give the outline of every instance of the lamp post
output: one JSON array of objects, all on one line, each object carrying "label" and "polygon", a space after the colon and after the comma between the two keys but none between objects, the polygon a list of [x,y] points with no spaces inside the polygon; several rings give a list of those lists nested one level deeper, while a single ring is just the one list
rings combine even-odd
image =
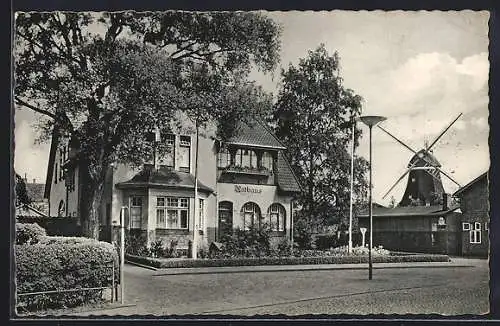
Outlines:
[{"label": "lamp post", "polygon": [[369,127],[369,160],[370,164],[369,183],[369,225],[370,223],[369,230],[370,234],[369,245],[369,280],[372,280],[372,258],[373,236],[373,225],[372,202],[372,127],[387,119],[381,116],[361,116],[360,120]]},{"label": "lamp post", "polygon": [[350,183],[350,202],[349,223],[349,227],[348,231],[349,235],[348,246],[348,253],[351,254],[353,245],[352,242],[352,235],[353,213],[353,195],[354,173],[354,161],[355,139],[355,120],[356,119],[352,118],[352,126],[351,153],[351,160]]}]

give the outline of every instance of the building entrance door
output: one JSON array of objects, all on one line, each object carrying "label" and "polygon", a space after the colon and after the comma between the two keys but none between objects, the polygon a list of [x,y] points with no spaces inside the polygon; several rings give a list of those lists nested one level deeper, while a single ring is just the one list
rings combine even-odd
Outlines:
[{"label": "building entrance door", "polygon": [[219,214],[218,227],[218,239],[219,241],[228,235],[232,234],[233,224],[233,206],[231,202],[224,201],[219,203]]}]

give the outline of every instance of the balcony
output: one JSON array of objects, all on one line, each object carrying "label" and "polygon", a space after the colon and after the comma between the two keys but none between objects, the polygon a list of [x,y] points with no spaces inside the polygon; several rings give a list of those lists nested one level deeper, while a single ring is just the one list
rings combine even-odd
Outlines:
[{"label": "balcony", "polygon": [[251,167],[242,167],[233,165],[223,168],[219,167],[218,169],[222,171],[222,173],[229,174],[249,175],[267,177],[271,175],[272,173],[270,170],[264,167],[257,168]]}]

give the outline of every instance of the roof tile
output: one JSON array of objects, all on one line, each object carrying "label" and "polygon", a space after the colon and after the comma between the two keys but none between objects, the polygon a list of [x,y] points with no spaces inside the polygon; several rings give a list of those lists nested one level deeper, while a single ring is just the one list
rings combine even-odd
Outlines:
[{"label": "roof tile", "polygon": [[270,130],[266,127],[262,121],[258,120],[254,120],[247,123],[241,123],[235,135],[232,136],[228,141],[228,143],[253,146],[256,147],[263,147],[279,149],[286,149],[282,142],[278,140]]}]

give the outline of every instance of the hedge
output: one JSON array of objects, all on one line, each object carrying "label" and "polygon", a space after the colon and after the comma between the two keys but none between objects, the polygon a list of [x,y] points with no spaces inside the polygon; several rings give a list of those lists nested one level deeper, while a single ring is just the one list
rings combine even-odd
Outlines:
[{"label": "hedge", "polygon": [[[146,265],[158,268],[182,268],[205,267],[249,266],[272,265],[300,265],[323,264],[345,264],[368,263],[368,256],[336,256],[314,257],[280,257],[244,258],[216,259],[178,260],[158,259],[148,257],[129,255],[125,255],[128,261]],[[372,257],[373,263],[390,263],[413,262],[447,262],[451,260],[448,255],[415,255],[413,256],[376,256]]]},{"label": "hedge", "polygon": [[[116,250],[112,244],[86,238],[46,237],[38,243],[31,245],[15,245],[16,273],[16,286],[18,294],[36,292],[82,288],[90,288],[110,286],[112,278],[112,261],[115,265],[115,279],[118,279],[118,259]],[[30,311],[42,309],[48,309],[68,307],[72,307],[86,303],[96,302],[102,300],[102,290],[91,290],[60,293],[17,296],[17,308]]]},{"label": "hedge", "polygon": [[29,244],[34,244],[39,242],[42,238],[46,236],[46,230],[36,223],[16,223],[16,245]]},{"label": "hedge", "polygon": [[45,229],[48,236],[81,236],[81,228],[78,224],[78,219],[71,217],[30,217],[22,216],[16,218],[16,222],[19,223],[31,224],[36,223]]}]

